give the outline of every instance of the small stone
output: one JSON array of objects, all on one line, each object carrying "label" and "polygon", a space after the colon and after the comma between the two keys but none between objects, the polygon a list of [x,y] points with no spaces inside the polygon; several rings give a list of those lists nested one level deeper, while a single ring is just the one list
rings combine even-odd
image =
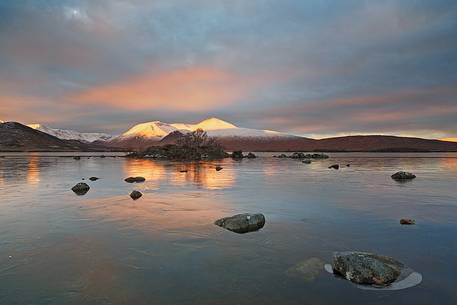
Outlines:
[{"label": "small stone", "polygon": [[100,179],[97,177],[93,177],[95,176],[89,178],[90,181],[95,181]]},{"label": "small stone", "polygon": [[415,178],[417,177],[413,174],[409,172],[401,171],[399,171],[391,176],[392,179],[399,181],[410,180]]},{"label": "small stone", "polygon": [[222,227],[233,232],[240,233],[240,234],[259,230],[264,226],[265,222],[265,218],[263,214],[250,214],[244,213],[246,214],[239,214],[229,217],[222,218],[215,221],[215,225]]},{"label": "small stone", "polygon": [[215,167],[216,171],[219,171],[223,169],[223,167],[219,166],[217,166]]},{"label": "small stone", "polygon": [[79,156],[74,156],[73,159],[75,160],[79,160],[82,158]]},{"label": "small stone", "polygon": [[234,159],[240,159],[244,158],[243,152],[241,151],[234,151],[231,156]]},{"label": "small stone", "polygon": [[311,164],[311,160],[310,159],[306,159],[302,161],[302,163],[307,164]]},{"label": "small stone", "polygon": [[81,182],[72,187],[72,191],[78,195],[83,195],[87,193],[89,191],[90,187],[85,183]]},{"label": "small stone", "polygon": [[144,182],[146,179],[144,177],[138,176],[136,177],[129,177],[123,180],[126,182],[129,183],[137,183]]},{"label": "small stone", "polygon": [[411,219],[401,219],[400,222],[400,224],[405,225],[413,225],[415,224],[415,220]]},{"label": "small stone", "polygon": [[350,167],[352,165],[350,164],[346,164],[346,167]]},{"label": "small stone", "polygon": [[134,200],[136,200],[140,198],[141,196],[142,198],[142,193],[136,190],[134,190],[130,193],[130,197]]},{"label": "small stone", "polygon": [[184,169],[179,171],[182,173],[185,173],[189,171],[185,169]]},{"label": "small stone", "polygon": [[333,164],[335,165],[332,165],[327,168],[332,169],[338,170],[339,169],[339,165],[337,164]]},{"label": "small stone", "polygon": [[249,159],[252,159],[258,157],[253,153],[251,152],[250,151],[246,157]]}]

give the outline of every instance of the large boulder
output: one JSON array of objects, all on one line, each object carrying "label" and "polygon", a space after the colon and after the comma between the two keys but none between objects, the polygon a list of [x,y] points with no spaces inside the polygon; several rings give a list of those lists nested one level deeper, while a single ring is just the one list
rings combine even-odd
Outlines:
[{"label": "large boulder", "polygon": [[219,226],[231,231],[238,233],[245,233],[259,230],[264,227],[265,222],[265,218],[263,214],[250,214],[247,213],[243,214],[239,214],[229,217],[222,218],[215,221],[215,225]]},{"label": "large boulder", "polygon": [[72,187],[72,191],[78,195],[82,195],[86,194],[89,190],[90,188],[90,186],[83,182],[79,182],[81,183],[78,183],[74,186]]},{"label": "large boulder", "polygon": [[137,183],[144,182],[146,179],[144,177],[138,176],[136,177],[129,177],[123,180],[126,182],[129,183]]},{"label": "large boulder", "polygon": [[364,252],[336,252],[333,256],[333,261],[332,266],[334,273],[342,276],[348,280],[355,283],[360,284],[380,286],[386,286],[392,283],[399,277],[404,266],[403,264],[390,257]]},{"label": "large boulder", "polygon": [[417,177],[413,174],[409,172],[401,171],[399,171],[392,175],[391,178],[398,181],[410,180],[415,178]]}]

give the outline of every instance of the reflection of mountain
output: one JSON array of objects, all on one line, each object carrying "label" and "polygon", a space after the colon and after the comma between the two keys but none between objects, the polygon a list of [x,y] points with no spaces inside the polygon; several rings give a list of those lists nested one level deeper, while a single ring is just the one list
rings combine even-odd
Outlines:
[{"label": "reflection of mountain", "polygon": [[162,184],[181,185],[192,184],[207,189],[223,189],[231,187],[235,182],[235,177],[234,172],[230,170],[226,170],[219,172],[215,170],[216,163],[164,163],[151,160],[136,160],[126,159],[124,163],[124,172],[125,176],[142,176],[146,178],[146,183],[153,184],[158,187]]}]

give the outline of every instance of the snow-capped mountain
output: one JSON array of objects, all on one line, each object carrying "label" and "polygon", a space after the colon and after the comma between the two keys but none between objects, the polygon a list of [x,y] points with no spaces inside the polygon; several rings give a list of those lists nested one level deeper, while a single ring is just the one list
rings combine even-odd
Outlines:
[{"label": "snow-capped mountain", "polygon": [[242,128],[230,123],[217,118],[210,118],[195,124],[183,123],[166,123],[159,121],[153,121],[139,124],[134,126],[119,136],[114,138],[107,143],[110,145],[120,147],[125,147],[138,149],[157,144],[163,139],[172,133],[186,133],[194,131],[198,129],[202,129],[207,132],[208,136],[216,138],[220,141],[226,140],[235,141],[241,140],[250,142],[257,141],[266,141],[295,138],[295,136],[270,130],[260,130],[256,129]]},{"label": "snow-capped mountain", "polygon": [[103,133],[83,133],[76,131],[72,130],[58,129],[39,124],[30,124],[26,126],[34,129],[51,135],[64,140],[77,140],[82,142],[91,143],[97,141],[107,141],[113,138],[111,135]]},{"label": "snow-capped mountain", "polygon": [[198,129],[202,129],[207,132],[208,136],[213,137],[275,137],[289,137],[290,135],[278,132],[267,130],[262,130],[243,128],[238,127],[228,122],[215,118],[210,118],[196,124],[178,123],[171,123],[171,124],[158,121],[143,123],[136,125],[118,137],[117,137],[112,140],[118,141],[123,139],[140,138],[159,141],[172,132],[177,131],[184,133],[194,131]]}]

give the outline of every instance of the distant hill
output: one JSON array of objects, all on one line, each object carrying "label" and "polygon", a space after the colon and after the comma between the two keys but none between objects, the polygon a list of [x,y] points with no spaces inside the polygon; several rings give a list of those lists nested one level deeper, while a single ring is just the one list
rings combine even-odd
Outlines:
[{"label": "distant hill", "polygon": [[103,146],[92,145],[73,140],[63,140],[45,133],[16,122],[6,122],[4,123],[0,123],[0,151],[96,151],[105,150]]}]

